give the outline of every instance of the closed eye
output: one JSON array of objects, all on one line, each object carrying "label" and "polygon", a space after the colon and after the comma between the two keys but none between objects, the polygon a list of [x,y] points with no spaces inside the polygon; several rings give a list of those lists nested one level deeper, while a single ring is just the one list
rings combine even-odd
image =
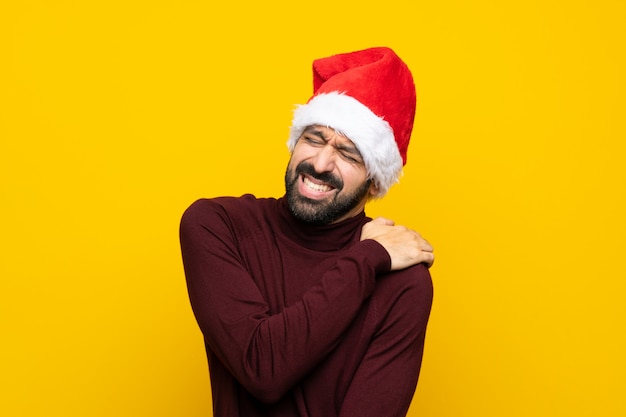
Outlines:
[{"label": "closed eye", "polygon": [[304,141],[309,144],[315,146],[321,146],[325,145],[326,142],[322,139],[316,136],[312,135],[306,135],[304,136],[303,137]]},{"label": "closed eye", "polygon": [[356,148],[348,147],[339,147],[337,148],[341,156],[341,157],[347,161],[358,164],[362,164],[363,162],[362,157],[360,153]]}]

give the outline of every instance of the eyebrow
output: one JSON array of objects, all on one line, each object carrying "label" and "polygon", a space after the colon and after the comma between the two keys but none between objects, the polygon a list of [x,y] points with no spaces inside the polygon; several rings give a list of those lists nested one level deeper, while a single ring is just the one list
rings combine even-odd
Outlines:
[{"label": "eyebrow", "polygon": [[315,127],[309,126],[303,132],[303,134],[309,133],[314,135],[318,137],[326,142],[328,142],[328,139],[324,136],[322,132],[316,129]]}]

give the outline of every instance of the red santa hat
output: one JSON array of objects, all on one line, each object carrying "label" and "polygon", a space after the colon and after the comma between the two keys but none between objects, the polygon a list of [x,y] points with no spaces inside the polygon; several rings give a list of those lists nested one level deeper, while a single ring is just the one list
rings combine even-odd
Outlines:
[{"label": "red santa hat", "polygon": [[349,138],[359,149],[369,174],[379,188],[379,197],[383,196],[393,184],[399,180],[407,157],[407,150],[414,121],[416,101],[415,87],[411,73],[407,66],[389,47],[377,47],[359,51],[335,55],[315,60],[313,64],[313,95],[306,104],[298,106],[295,111],[287,144],[291,152],[305,128],[311,125],[320,125],[332,128]]}]

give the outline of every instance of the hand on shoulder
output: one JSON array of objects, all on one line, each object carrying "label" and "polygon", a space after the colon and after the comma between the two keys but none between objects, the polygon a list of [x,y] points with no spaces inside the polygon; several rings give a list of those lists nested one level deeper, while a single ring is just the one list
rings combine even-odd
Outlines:
[{"label": "hand on shoulder", "polygon": [[396,225],[394,221],[383,217],[378,217],[363,226],[361,234],[361,240],[371,239],[376,241],[384,247],[390,255],[391,261],[391,270],[400,270],[420,263],[424,263],[429,267],[434,263],[434,255],[432,245],[417,232],[401,225]]}]

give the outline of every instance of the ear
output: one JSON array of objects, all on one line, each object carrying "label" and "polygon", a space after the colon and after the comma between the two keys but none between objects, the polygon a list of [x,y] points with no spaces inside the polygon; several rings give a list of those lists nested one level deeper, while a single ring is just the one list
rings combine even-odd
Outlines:
[{"label": "ear", "polygon": [[375,181],[372,181],[369,188],[369,198],[372,199],[376,198],[379,195],[380,191],[378,186],[376,185]]}]

